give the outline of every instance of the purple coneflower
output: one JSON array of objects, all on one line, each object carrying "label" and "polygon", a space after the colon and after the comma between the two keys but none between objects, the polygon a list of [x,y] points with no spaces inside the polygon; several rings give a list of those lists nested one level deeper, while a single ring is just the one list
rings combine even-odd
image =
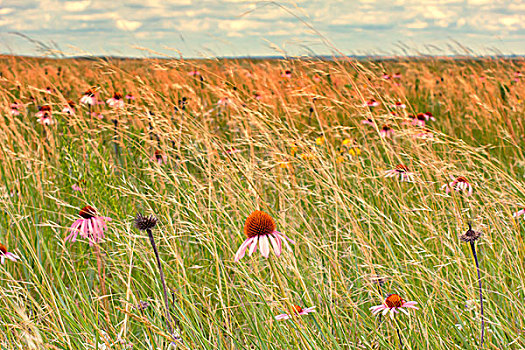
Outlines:
[{"label": "purple coneflower", "polygon": [[189,74],[187,75],[192,76],[200,76],[200,72],[197,70],[193,70],[187,73]]},{"label": "purple coneflower", "polygon": [[128,94],[124,97],[128,100],[134,100],[136,99],[134,95],[130,94]]},{"label": "purple coneflower", "polygon": [[373,119],[369,118],[363,120],[362,119],[361,124],[369,125],[373,125],[372,126],[376,124],[374,123]]},{"label": "purple coneflower", "polygon": [[381,137],[385,138],[389,138],[393,136],[394,132],[392,128],[388,125],[384,125],[379,132]]},{"label": "purple coneflower", "polygon": [[374,99],[371,99],[366,102],[365,102],[363,106],[366,107],[376,107],[380,105],[380,103]]},{"label": "purple coneflower", "polygon": [[[299,306],[297,305],[293,305],[294,310],[296,315],[306,315],[310,313],[315,312],[315,306],[310,307],[303,309]],[[286,320],[290,318],[291,317],[289,314],[283,313],[285,314],[282,314],[275,316],[275,319],[279,321],[280,320]]]},{"label": "purple coneflower", "polygon": [[232,155],[242,152],[242,151],[234,147],[228,149],[223,153],[226,155]]},{"label": "purple coneflower", "polygon": [[122,94],[115,92],[112,98],[108,99],[106,102],[111,108],[120,109],[124,108],[124,102],[122,99]]},{"label": "purple coneflower", "polygon": [[386,80],[390,80],[391,78],[391,76],[386,73],[384,73],[383,72],[382,79]]},{"label": "purple coneflower", "polygon": [[401,73],[397,72],[393,74],[393,78],[396,79],[400,79],[402,77]]},{"label": "purple coneflower", "polygon": [[11,111],[10,109],[10,113],[12,116],[16,116],[20,115],[20,114],[19,107],[20,109],[20,104],[16,103],[14,103],[10,105]]},{"label": "purple coneflower", "polygon": [[111,221],[111,218],[97,215],[97,211],[91,206],[84,206],[79,213],[80,218],[75,221],[70,228],[71,233],[64,239],[67,241],[75,242],[79,233],[84,238],[88,239],[90,246],[92,246],[104,238],[104,231],[107,227],[106,222]]},{"label": "purple coneflower", "polygon": [[467,196],[468,196],[472,195],[473,189],[472,185],[469,182],[465,177],[461,176],[455,178],[451,176],[451,179],[453,179],[453,181],[449,183],[442,186],[442,189],[446,189],[445,190],[447,194],[451,192],[453,190],[457,192],[467,191]]},{"label": "purple coneflower", "polygon": [[387,177],[398,177],[400,182],[413,182],[415,174],[414,173],[409,171],[409,169],[406,165],[400,164],[393,169],[388,170],[386,171],[384,176]]},{"label": "purple coneflower", "polygon": [[259,244],[261,254],[266,258],[268,258],[270,251],[270,244],[273,248],[274,252],[277,257],[281,256],[283,242],[289,248],[287,241],[293,244],[295,244],[294,240],[289,239],[285,234],[275,230],[276,226],[274,220],[266,213],[262,211],[254,211],[246,220],[244,228],[244,233],[247,238],[239,248],[235,256],[235,262],[237,262],[244,257],[247,250],[250,257],[257,249],[257,245]]},{"label": "purple coneflower", "polygon": [[391,107],[398,109],[405,109],[406,107],[407,106],[403,103],[399,101],[398,101]]},{"label": "purple coneflower", "polygon": [[74,115],[75,113],[75,105],[74,101],[70,100],[68,100],[67,103],[68,104],[67,106],[63,108],[62,113],[65,113],[70,115]]},{"label": "purple coneflower", "polygon": [[161,165],[166,164],[167,160],[167,156],[159,150],[155,150],[154,155],[151,159],[152,160],[156,162],[157,162],[158,165]]},{"label": "purple coneflower", "polygon": [[435,119],[432,113],[427,111],[427,112],[422,113],[425,118],[426,121],[435,121]]},{"label": "purple coneflower", "polygon": [[285,78],[289,78],[288,79],[292,77],[292,73],[291,70],[285,70],[281,75],[281,77]]},{"label": "purple coneflower", "polygon": [[383,317],[389,313],[391,318],[393,319],[395,315],[401,311],[408,315],[409,315],[405,308],[409,308],[417,310],[419,309],[415,305],[418,303],[414,301],[405,301],[397,294],[390,294],[384,301],[381,305],[373,306],[368,309],[375,315],[382,311]]},{"label": "purple coneflower", "polygon": [[84,190],[79,186],[80,185],[74,184],[71,186],[72,190],[81,192],[82,191]]},{"label": "purple coneflower", "polygon": [[49,105],[45,105],[40,107],[39,106],[39,111],[37,112],[35,116],[37,117],[37,122],[43,125],[49,125],[54,124],[54,120],[52,117],[52,111],[50,106]]},{"label": "purple coneflower", "polygon": [[97,101],[95,95],[95,93],[90,89],[88,89],[80,99],[80,103],[82,104],[91,105],[95,105]]},{"label": "purple coneflower", "polygon": [[314,75],[313,80],[317,83],[318,83],[322,80],[321,79],[318,75]]},{"label": "purple coneflower", "polygon": [[0,258],[1,264],[5,264],[5,260],[6,258],[13,261],[20,259],[17,255],[11,252],[8,252],[6,246],[0,243]]}]

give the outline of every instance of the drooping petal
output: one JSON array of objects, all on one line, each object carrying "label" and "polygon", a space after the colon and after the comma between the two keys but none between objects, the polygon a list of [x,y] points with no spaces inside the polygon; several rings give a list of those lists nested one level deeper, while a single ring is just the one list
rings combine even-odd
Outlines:
[{"label": "drooping petal", "polygon": [[253,240],[249,250],[249,256],[250,256],[255,252],[257,248],[257,244],[258,242],[259,236],[255,236],[254,238],[253,236]]},{"label": "drooping petal", "polygon": [[273,234],[270,234],[268,237],[273,248],[275,254],[278,258],[281,254],[281,248],[278,242],[277,243],[278,238],[275,238]]},{"label": "drooping petal", "polygon": [[262,235],[259,239],[259,245],[261,252],[262,255],[266,258],[268,258],[269,254],[269,243],[268,236],[266,235]]},{"label": "drooping petal", "polygon": [[290,318],[288,314],[281,314],[274,317],[276,318],[274,319],[279,320],[286,320]]},{"label": "drooping petal", "polygon": [[387,307],[385,307],[382,313],[383,316],[385,316],[391,309]]},{"label": "drooping petal", "polygon": [[241,259],[243,258],[250,243],[252,243],[253,239],[254,238],[248,238],[250,239],[246,239],[241,245],[237,252],[236,252],[234,261],[237,262]]}]

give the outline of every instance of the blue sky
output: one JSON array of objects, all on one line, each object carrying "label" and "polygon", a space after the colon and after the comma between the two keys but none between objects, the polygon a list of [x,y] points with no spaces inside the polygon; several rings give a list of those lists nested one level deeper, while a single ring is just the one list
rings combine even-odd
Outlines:
[{"label": "blue sky", "polygon": [[225,0],[38,0],[0,0],[0,53],[39,54],[34,45],[10,32],[19,32],[46,43],[53,41],[68,55],[90,54],[103,55],[144,56],[159,55],[194,57],[276,55],[329,54],[334,51],[321,37],[304,23],[308,23],[345,54],[377,54],[384,55],[408,53],[449,54],[460,51],[458,43],[470,49],[476,54],[525,54],[525,0],[330,0],[304,0],[279,2],[283,7],[265,1]]}]

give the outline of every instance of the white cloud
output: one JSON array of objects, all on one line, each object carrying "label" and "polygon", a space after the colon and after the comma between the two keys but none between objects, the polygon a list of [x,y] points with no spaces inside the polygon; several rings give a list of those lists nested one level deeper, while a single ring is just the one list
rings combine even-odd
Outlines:
[{"label": "white cloud", "polygon": [[138,28],[142,26],[142,23],[138,21],[134,21],[122,19],[117,19],[115,23],[117,27],[118,28],[122,30],[129,31],[134,31],[138,29]]},{"label": "white cloud", "polygon": [[80,12],[86,10],[91,4],[91,0],[84,0],[80,1],[69,1],[64,4],[64,7],[65,11],[72,12]]},{"label": "white cloud", "polygon": [[0,15],[6,15],[11,13],[15,10],[12,8],[0,8]]},{"label": "white cloud", "polygon": [[411,29],[423,29],[428,27],[428,23],[420,20],[416,20],[416,21],[406,24],[405,27]]}]

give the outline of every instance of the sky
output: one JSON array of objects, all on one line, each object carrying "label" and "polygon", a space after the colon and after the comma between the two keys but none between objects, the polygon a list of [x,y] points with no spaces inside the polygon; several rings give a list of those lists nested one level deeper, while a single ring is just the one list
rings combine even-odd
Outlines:
[{"label": "sky", "polygon": [[349,55],[387,55],[423,54],[436,55],[472,53],[477,55],[498,54],[525,54],[525,0],[305,0],[272,2],[266,1],[221,0],[0,0],[0,53],[38,55],[44,52],[29,38],[57,48],[65,55],[106,55],[140,57],[157,56],[179,57],[272,56],[328,55],[338,53]]}]

